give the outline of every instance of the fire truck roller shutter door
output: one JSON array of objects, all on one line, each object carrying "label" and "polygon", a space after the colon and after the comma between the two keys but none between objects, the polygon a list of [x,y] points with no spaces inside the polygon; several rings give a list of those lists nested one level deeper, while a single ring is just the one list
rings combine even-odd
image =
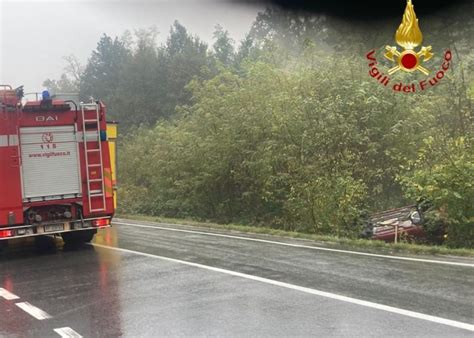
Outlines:
[{"label": "fire truck roller shutter door", "polygon": [[20,138],[22,162],[23,198],[31,201],[47,199],[48,200],[77,197],[81,192],[80,170],[78,156],[78,145],[74,125],[60,126],[30,127],[20,129]]}]

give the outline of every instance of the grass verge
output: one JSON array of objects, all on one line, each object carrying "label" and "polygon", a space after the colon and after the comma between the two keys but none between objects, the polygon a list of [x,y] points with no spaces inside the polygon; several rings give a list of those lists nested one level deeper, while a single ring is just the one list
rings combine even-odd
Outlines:
[{"label": "grass verge", "polygon": [[139,215],[119,214],[115,217],[133,220],[166,223],[180,225],[187,225],[207,229],[211,229],[233,231],[244,233],[269,235],[287,238],[305,239],[315,241],[328,247],[374,253],[393,254],[444,255],[468,257],[474,257],[474,250],[465,248],[451,248],[444,246],[426,245],[406,243],[386,243],[382,241],[375,240],[340,238],[329,236],[289,231],[258,226],[251,226],[232,224],[219,224],[207,222],[200,222],[188,219],[178,219]]}]

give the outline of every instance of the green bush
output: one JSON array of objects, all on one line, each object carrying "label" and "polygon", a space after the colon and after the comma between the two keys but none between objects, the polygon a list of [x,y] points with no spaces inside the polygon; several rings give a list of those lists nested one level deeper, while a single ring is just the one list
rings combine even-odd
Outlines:
[{"label": "green bush", "polygon": [[238,72],[226,69],[210,80],[194,80],[186,87],[192,95],[191,104],[177,107],[177,118],[172,121],[162,122],[151,128],[138,128],[123,140],[120,158],[121,206],[123,212],[178,218],[187,217],[221,223],[240,223],[343,237],[356,237],[362,228],[362,213],[414,203],[421,196],[433,200],[438,212],[434,217],[433,229],[440,224],[446,224],[449,245],[472,246],[472,155],[467,136],[470,132],[463,122],[467,115],[456,113],[460,106],[453,105],[453,97],[463,97],[449,79],[430,92],[402,95],[388,90],[366,75],[367,68],[342,55],[336,60],[321,56],[316,63],[307,63],[304,59],[291,59],[287,64],[276,63],[267,55],[262,59],[243,62]]},{"label": "green bush", "polygon": [[432,202],[435,208],[428,218],[427,227],[429,231],[434,231],[441,226],[445,229],[447,236],[447,244],[451,246],[461,246],[470,248],[474,246],[474,154],[472,150],[472,139],[463,137],[447,138],[438,136],[426,138],[424,146],[420,149],[417,160],[412,163],[413,170],[401,178],[408,194],[414,198],[422,197]]},{"label": "green bush", "polygon": [[223,223],[229,222],[271,226],[277,228],[340,236],[355,236],[360,232],[360,212],[369,208],[380,209],[404,202],[400,187],[395,178],[406,158],[414,150],[408,145],[420,143],[423,136],[413,131],[418,127],[415,122],[424,116],[428,116],[431,105],[430,100],[415,110],[408,109],[415,99],[401,99],[364,76],[347,79],[354,75],[354,64],[348,59],[341,58],[336,65],[333,60],[322,58],[322,65],[308,67],[300,65],[285,68],[266,62],[247,62],[243,75],[224,70],[213,79],[201,82],[193,80],[188,87],[193,96],[193,104],[177,109],[181,118],[172,122],[163,122],[151,129],[139,128],[124,141],[121,154],[122,208],[124,212],[139,210],[144,213],[172,217],[191,217]]}]

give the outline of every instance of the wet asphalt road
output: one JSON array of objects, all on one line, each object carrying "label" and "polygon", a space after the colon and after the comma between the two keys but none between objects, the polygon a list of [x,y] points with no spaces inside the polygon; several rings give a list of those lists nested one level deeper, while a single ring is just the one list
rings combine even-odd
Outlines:
[{"label": "wet asphalt road", "polygon": [[[454,325],[439,324],[441,318],[474,326],[474,267],[401,260],[281,245],[264,240],[311,246],[317,245],[308,241],[286,240],[264,236],[252,236],[226,232],[220,234],[243,237],[233,238],[200,233],[201,229],[183,226],[159,225],[143,222],[133,222],[146,227],[120,224],[101,232],[94,242],[98,245],[79,248],[65,248],[60,240],[52,241],[42,249],[37,249],[31,241],[12,242],[0,255],[0,336],[13,337],[60,337],[53,329],[70,328],[84,337],[231,336],[339,336],[356,337],[405,336],[474,337],[473,331]],[[359,304],[359,300],[415,312],[424,315],[436,316],[435,321],[430,321]],[[46,313],[50,318],[39,320],[15,304],[26,302]],[[7,300],[2,296],[2,289],[20,298]],[[473,259],[453,259],[453,263],[474,264]],[[334,298],[340,295],[355,298],[356,303]],[[328,298],[315,294],[310,290],[328,292]],[[261,242],[246,240],[245,237],[260,238]],[[193,267],[185,262],[201,264]]]}]

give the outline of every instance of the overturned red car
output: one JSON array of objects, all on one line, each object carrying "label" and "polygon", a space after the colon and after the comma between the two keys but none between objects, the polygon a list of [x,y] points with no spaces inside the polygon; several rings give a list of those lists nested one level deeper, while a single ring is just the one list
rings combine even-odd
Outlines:
[{"label": "overturned red car", "polygon": [[361,235],[366,238],[377,240],[382,240],[386,242],[397,242],[401,240],[410,241],[424,240],[426,237],[426,233],[422,227],[423,219],[422,213],[418,209],[417,205],[411,205],[403,207],[384,211],[372,214],[370,218],[369,226],[365,229]]}]

